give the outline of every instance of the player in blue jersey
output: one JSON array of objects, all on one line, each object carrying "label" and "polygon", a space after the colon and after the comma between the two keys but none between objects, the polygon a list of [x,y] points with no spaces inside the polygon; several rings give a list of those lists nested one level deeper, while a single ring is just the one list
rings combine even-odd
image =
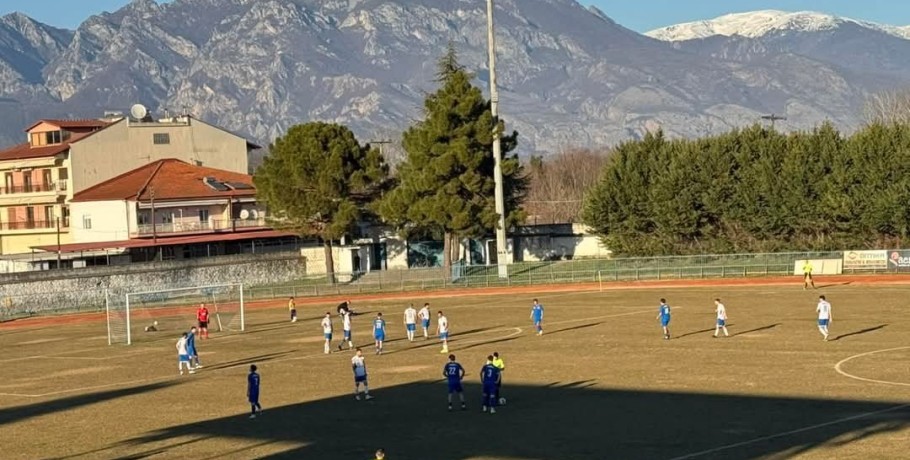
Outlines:
[{"label": "player in blue jersey", "polygon": [[544,309],[542,305],[538,303],[538,299],[534,298],[533,301],[530,318],[531,318],[537,331],[537,335],[542,335],[543,331],[542,324],[544,312]]},{"label": "player in blue jersey", "polygon": [[257,371],[257,367],[255,364],[250,366],[250,372],[248,375],[248,385],[247,394],[248,400],[251,406],[251,413],[250,418],[252,419],[256,418],[257,414],[261,413],[262,409],[259,402],[260,386],[260,377]]},{"label": "player in blue jersey", "polygon": [[662,298],[660,300],[659,313],[657,317],[660,321],[662,327],[665,340],[669,340],[670,336],[669,325],[671,318],[670,306],[666,303],[666,299]]},{"label": "player in blue jersey", "polygon": [[482,409],[485,413],[489,407],[490,413],[496,413],[495,408],[497,404],[496,395],[498,382],[500,378],[500,371],[493,363],[493,355],[487,357],[487,361],[481,371],[481,378],[483,395]]},{"label": "player in blue jersey", "polygon": [[191,369],[197,369],[202,368],[201,364],[199,360],[198,353],[195,343],[195,337],[197,329],[194,325],[190,330],[187,336],[187,353],[189,357],[190,361],[190,365]]},{"label": "player in blue jersey", "polygon": [[382,312],[377,313],[377,317],[373,320],[373,330],[375,342],[376,352],[377,356],[381,354],[383,349],[383,343],[385,339],[385,331],[386,325],[385,321],[382,317]]},{"label": "player in blue jersey", "polygon": [[448,410],[452,411],[452,397],[453,393],[458,393],[460,400],[462,410],[466,410],[466,406],[463,391],[462,381],[465,375],[465,371],[461,365],[457,362],[454,354],[449,354],[449,362],[444,366],[443,373],[444,377],[447,379],[448,389]]},{"label": "player in blue jersey", "polygon": [[369,389],[367,373],[365,363],[365,359],[360,348],[357,348],[355,354],[351,359],[354,376],[355,388],[355,400],[361,400],[360,393],[360,386],[363,386],[364,394],[364,399],[369,400],[374,399],[369,393]]}]

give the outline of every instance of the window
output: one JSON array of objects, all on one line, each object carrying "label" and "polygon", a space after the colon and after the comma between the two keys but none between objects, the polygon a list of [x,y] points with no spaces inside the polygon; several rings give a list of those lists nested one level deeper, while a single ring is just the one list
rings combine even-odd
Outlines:
[{"label": "window", "polygon": [[52,131],[44,133],[47,145],[56,144],[60,144],[62,141],[62,131]]},{"label": "window", "polygon": [[23,174],[23,191],[27,193],[32,191],[32,175],[31,171],[24,171]]},{"label": "window", "polygon": [[58,178],[61,180],[67,180],[68,178],[68,169],[66,168],[60,168],[58,171]]},{"label": "window", "polygon": [[87,215],[83,215],[83,229],[92,229],[92,220],[91,215],[85,214]]},{"label": "window", "polygon": [[149,221],[149,214],[147,213],[138,213],[137,217],[137,221],[138,225],[148,225]]},{"label": "window", "polygon": [[70,211],[68,206],[65,205],[61,207],[61,214],[62,218],[61,221],[61,225],[66,228],[69,228]]},{"label": "window", "polygon": [[30,206],[26,208],[26,221],[30,223],[34,223],[35,219],[35,208]]},{"label": "window", "polygon": [[50,190],[50,189],[52,182],[52,177],[51,170],[49,169],[43,169],[42,172],[42,184],[45,188],[46,189]]},{"label": "window", "polygon": [[8,193],[14,193],[14,184],[13,173],[9,172],[5,173],[5,192]]},{"label": "window", "polygon": [[172,214],[163,214],[162,217],[162,222],[165,224],[170,224],[172,223],[174,219],[174,215]]},{"label": "window", "polygon": [[54,210],[54,206],[45,206],[44,209],[44,221],[49,223],[51,222],[55,222]]},{"label": "window", "polygon": [[200,222],[207,222],[209,219],[209,210],[207,209],[200,209],[198,212]]},{"label": "window", "polygon": [[153,143],[157,145],[161,145],[170,144],[169,133],[153,133]]}]

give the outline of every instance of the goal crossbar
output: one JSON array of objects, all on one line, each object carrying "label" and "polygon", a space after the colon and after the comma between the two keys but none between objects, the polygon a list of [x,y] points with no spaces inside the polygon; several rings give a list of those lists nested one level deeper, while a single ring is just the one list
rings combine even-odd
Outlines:
[{"label": "goal crossbar", "polygon": [[[136,317],[154,321],[143,330],[148,331],[151,324],[157,332],[158,320],[175,322],[174,317],[180,317],[182,311],[197,303],[209,305],[214,311],[210,311],[217,323],[217,331],[223,331],[224,329],[245,331],[244,289],[242,283],[224,283],[207,285],[170,288],[118,293],[108,290],[105,294],[109,345],[116,343],[124,343],[128,345],[133,343],[133,327]],[[226,317],[223,325],[222,314]]]}]

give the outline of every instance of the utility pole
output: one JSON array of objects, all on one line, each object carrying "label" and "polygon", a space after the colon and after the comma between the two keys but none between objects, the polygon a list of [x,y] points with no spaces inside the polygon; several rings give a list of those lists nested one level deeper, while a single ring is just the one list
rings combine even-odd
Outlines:
[{"label": "utility pole", "polygon": [[491,109],[493,121],[493,146],[495,195],[495,210],[498,215],[498,222],[496,230],[497,262],[499,278],[508,278],[508,254],[506,244],[505,211],[502,169],[501,140],[499,129],[499,113],[498,109],[499,101],[498,90],[496,81],[495,54],[496,50],[494,28],[494,9],[493,0],[487,0],[488,38],[489,70],[489,78],[491,102]]},{"label": "utility pole", "polygon": [[61,258],[62,260],[61,251],[61,225],[60,218],[58,215],[56,218],[56,229],[57,251],[57,269],[60,270],[61,268]]},{"label": "utility pole", "polygon": [[380,155],[384,158],[383,145],[392,143],[392,140],[388,139],[380,139],[378,140],[372,140],[368,142],[372,145],[375,144],[379,146],[379,151]]},{"label": "utility pole", "polygon": [[783,120],[784,121],[788,119],[786,117],[777,115],[772,113],[773,114],[761,116],[761,119],[764,120],[770,121],[771,129],[774,130],[775,128],[775,122],[779,120]]}]

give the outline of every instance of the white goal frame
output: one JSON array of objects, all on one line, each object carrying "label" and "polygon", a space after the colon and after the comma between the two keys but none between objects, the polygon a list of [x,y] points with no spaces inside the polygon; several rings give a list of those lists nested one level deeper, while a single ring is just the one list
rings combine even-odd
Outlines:
[{"label": "white goal frame", "polygon": [[[114,295],[110,290],[105,290],[105,298],[108,344],[111,345],[121,342],[115,342],[113,336],[112,321],[118,321],[118,318],[112,316],[112,310],[116,310],[116,306],[112,306],[112,298],[121,297],[124,299],[123,307],[126,330],[126,345],[132,345],[131,322],[131,297],[162,293],[211,289],[228,288],[235,287],[239,289],[239,309],[240,331],[245,331],[245,314],[244,283],[226,283],[222,284],[216,284],[196,286],[191,286],[179,288],[170,288],[141,291],[128,292]],[[218,321],[220,329],[220,318],[217,313],[217,303],[213,302],[216,309],[213,313]],[[187,307],[196,302],[190,301],[185,306]],[[160,308],[167,308],[164,305]]]}]

